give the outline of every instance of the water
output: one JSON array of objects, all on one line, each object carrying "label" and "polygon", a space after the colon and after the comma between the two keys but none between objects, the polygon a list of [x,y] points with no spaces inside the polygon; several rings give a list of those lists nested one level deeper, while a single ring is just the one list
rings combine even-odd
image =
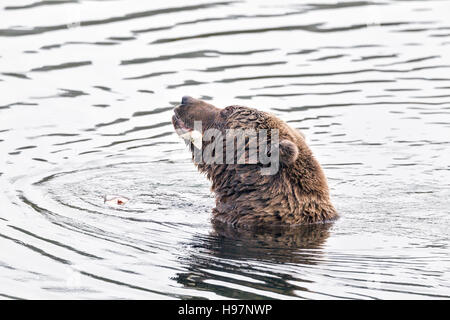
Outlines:
[{"label": "water", "polygon": [[[0,298],[230,298],[323,299],[450,298],[450,257],[449,253],[450,199],[450,44],[449,1],[355,1],[351,2],[247,1],[32,1],[6,0],[0,8]],[[196,172],[184,143],[175,134],[170,121],[173,106],[186,94],[207,100],[220,107],[238,103],[274,113],[294,127],[301,129],[329,179],[332,200],[342,217],[335,224],[305,227],[288,232],[257,234],[219,229],[209,222],[214,199],[206,179]],[[132,199],[124,206],[107,206],[102,198],[116,194]]]}]

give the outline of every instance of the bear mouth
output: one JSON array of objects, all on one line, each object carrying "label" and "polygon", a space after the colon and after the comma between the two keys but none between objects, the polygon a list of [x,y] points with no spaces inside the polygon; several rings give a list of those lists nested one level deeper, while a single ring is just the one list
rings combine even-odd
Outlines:
[{"label": "bear mouth", "polygon": [[180,136],[193,131],[193,128],[190,127],[180,118],[175,109],[174,114],[172,117],[172,122],[176,132]]}]

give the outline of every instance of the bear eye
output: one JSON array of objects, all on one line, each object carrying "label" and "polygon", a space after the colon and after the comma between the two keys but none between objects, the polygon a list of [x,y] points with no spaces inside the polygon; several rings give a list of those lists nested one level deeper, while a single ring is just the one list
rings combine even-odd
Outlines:
[{"label": "bear eye", "polygon": [[225,110],[224,108],[221,112],[220,110],[220,116],[223,118],[227,118],[229,114],[229,109],[228,111],[226,107]]},{"label": "bear eye", "polygon": [[235,107],[233,106],[229,106],[220,111],[220,115],[225,118],[227,118],[235,109]]}]

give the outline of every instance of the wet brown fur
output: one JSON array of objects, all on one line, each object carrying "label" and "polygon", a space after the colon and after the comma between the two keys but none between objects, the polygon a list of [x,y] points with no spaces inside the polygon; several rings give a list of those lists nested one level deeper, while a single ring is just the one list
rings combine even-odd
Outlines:
[{"label": "wet brown fur", "polygon": [[[296,225],[325,222],[336,219],[338,215],[330,200],[328,187],[326,178],[318,162],[307,145],[304,138],[300,132],[292,128],[272,114],[241,106],[231,106],[221,109],[215,107],[203,101],[184,96],[182,104],[175,109],[175,114],[173,122],[176,129],[179,125],[179,118],[183,121],[185,125],[192,128],[194,120],[203,122],[203,130],[214,128],[221,130],[237,128],[258,130],[263,129],[279,129],[279,140],[280,166],[278,172],[274,175],[262,175],[260,171],[262,164],[212,164],[196,163],[199,171],[206,174],[207,178],[212,181],[212,190],[216,196],[216,206],[213,210],[213,219],[220,222],[243,227],[258,227],[274,225]],[[193,144],[190,149],[194,151]]]}]

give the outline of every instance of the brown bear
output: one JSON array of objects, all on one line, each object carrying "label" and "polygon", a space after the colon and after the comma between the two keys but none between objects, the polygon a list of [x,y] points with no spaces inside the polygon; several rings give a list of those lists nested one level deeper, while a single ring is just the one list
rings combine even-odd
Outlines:
[{"label": "brown bear", "polygon": [[[212,182],[212,190],[216,196],[216,206],[213,210],[213,221],[244,227],[257,228],[276,225],[283,226],[327,222],[336,219],[338,215],[330,200],[327,180],[318,162],[307,145],[302,134],[272,114],[247,107],[234,105],[221,109],[200,100],[185,96],[180,105],[175,108],[172,122],[177,133],[188,141],[193,157],[194,162],[200,172],[205,173]],[[231,144],[229,131],[241,129],[254,134],[244,134],[243,141],[239,135],[232,135]],[[207,151],[209,155],[209,161],[204,161],[203,157]],[[261,156],[259,160],[250,157],[255,153]],[[266,134],[266,143],[263,143],[261,132]],[[276,162],[266,160],[275,155]],[[256,140],[256,148],[249,148],[254,145]],[[239,150],[238,145],[245,148]],[[215,134],[209,134],[212,130]]]}]

